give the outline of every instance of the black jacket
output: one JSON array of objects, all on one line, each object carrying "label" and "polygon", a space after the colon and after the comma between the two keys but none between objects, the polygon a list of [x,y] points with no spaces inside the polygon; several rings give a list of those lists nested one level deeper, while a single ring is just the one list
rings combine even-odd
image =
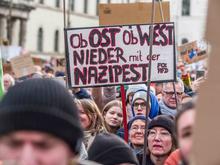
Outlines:
[{"label": "black jacket", "polygon": [[[150,156],[151,155],[147,155],[146,158],[146,165],[153,165],[155,164],[151,161]],[[142,165],[143,154],[137,154],[137,157],[140,165]]]}]

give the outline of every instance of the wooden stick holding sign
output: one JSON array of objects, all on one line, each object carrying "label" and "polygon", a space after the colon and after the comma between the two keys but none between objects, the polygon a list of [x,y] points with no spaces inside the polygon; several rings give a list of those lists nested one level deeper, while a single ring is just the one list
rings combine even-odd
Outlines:
[{"label": "wooden stick holding sign", "polygon": [[66,28],[66,0],[63,0],[63,17],[64,23],[63,21],[64,25],[64,28]]},{"label": "wooden stick holding sign", "polygon": [[[66,28],[67,28],[66,23],[66,0],[63,0],[63,15],[64,23],[63,21],[64,25],[64,33]],[[69,59],[65,58],[66,60],[66,71],[65,75],[66,79],[66,87],[68,87],[68,78],[69,74],[67,73],[68,71],[67,67],[68,68],[69,68],[69,64],[67,60]],[[64,35],[64,39],[65,53],[69,52],[68,51],[67,40],[65,33]]]},{"label": "wooden stick holding sign", "polygon": [[154,29],[153,27],[154,23],[155,7],[155,2],[156,1],[152,0],[152,9],[151,18],[150,35],[150,45],[149,50],[150,54],[148,55],[150,55],[149,66],[148,81],[147,86],[147,99],[146,112],[145,117],[146,115],[147,120],[145,120],[145,126],[144,143],[144,149],[142,161],[142,165],[146,165],[146,160],[147,146],[147,142],[148,126],[148,118],[150,111],[149,113],[148,109],[150,110],[149,106],[150,98],[150,92],[151,76],[152,59],[151,56],[152,58],[153,43]]}]

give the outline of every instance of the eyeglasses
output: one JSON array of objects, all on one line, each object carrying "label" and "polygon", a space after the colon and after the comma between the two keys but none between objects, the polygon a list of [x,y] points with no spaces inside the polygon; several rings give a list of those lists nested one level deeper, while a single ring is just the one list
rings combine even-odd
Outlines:
[{"label": "eyeglasses", "polygon": [[167,138],[168,137],[172,135],[167,131],[164,131],[158,132],[155,130],[149,130],[148,133],[148,137],[151,138],[155,138],[158,133],[159,135],[159,137],[163,139]]},{"label": "eyeglasses", "polygon": [[138,109],[139,105],[141,108],[141,109],[146,108],[146,103],[144,102],[142,103],[134,103],[134,108],[137,109]]},{"label": "eyeglasses", "polygon": [[136,131],[141,130],[143,132],[145,130],[145,126],[135,126],[131,127],[131,130],[135,132],[138,132]]},{"label": "eyeglasses", "polygon": [[[170,97],[176,94],[175,93],[174,91],[173,91],[164,91],[162,92],[167,93],[165,94]],[[182,96],[183,92],[176,92],[177,96]]]}]

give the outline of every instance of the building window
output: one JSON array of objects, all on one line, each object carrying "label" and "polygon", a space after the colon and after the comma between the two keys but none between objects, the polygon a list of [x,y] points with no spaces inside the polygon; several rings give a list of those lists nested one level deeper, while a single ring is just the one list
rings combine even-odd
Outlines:
[{"label": "building window", "polygon": [[43,51],[43,29],[41,28],[38,29],[38,33],[37,40],[38,38],[37,45],[37,50],[41,52]]},{"label": "building window", "polygon": [[182,16],[189,16],[190,14],[190,0],[182,0]]},{"label": "building window", "polygon": [[96,15],[99,15],[99,6],[100,0],[95,1],[97,2],[96,5]]},{"label": "building window", "polygon": [[60,8],[60,0],[56,0],[56,2],[55,6],[58,8]]},{"label": "building window", "polygon": [[70,6],[69,6],[71,11],[74,11],[75,4],[75,0],[70,0]]},{"label": "building window", "polygon": [[188,39],[187,38],[183,38],[181,42],[183,43],[181,44],[185,44],[188,43]]},{"label": "building window", "polygon": [[55,32],[54,46],[54,50],[55,52],[59,52],[59,32],[57,29]]},{"label": "building window", "polygon": [[110,4],[111,2],[111,0],[107,0],[109,1],[106,3]]},{"label": "building window", "polygon": [[84,0],[84,13],[88,13],[88,0]]},{"label": "building window", "polygon": [[40,5],[41,4],[44,4],[44,0],[39,0]]}]

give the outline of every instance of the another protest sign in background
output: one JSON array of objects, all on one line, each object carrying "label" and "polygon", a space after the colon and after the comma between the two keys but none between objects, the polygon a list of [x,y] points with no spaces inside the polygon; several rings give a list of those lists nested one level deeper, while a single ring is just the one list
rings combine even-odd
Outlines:
[{"label": "another protest sign in background", "polygon": [[[148,76],[149,49],[150,33],[149,31],[150,25],[122,25],[120,26],[99,27],[85,28],[80,28],[66,29],[67,53],[66,52],[68,70],[69,86],[73,87],[100,86],[137,83],[143,83],[147,82]],[[151,80],[152,82],[159,81],[173,81],[175,78],[175,55],[174,24],[172,23],[154,24],[153,48],[152,61],[152,69]]]},{"label": "another protest sign in background", "polygon": [[192,41],[194,42],[187,43],[180,46],[178,48],[179,53],[181,57],[186,64],[190,64],[196,62],[197,62],[206,58],[207,58],[207,55],[208,51],[207,53],[208,46],[206,42],[204,41],[196,42],[198,41]]},{"label": "another protest sign in background", "polygon": [[[125,3],[121,4],[100,4],[99,7],[99,24],[102,25],[112,25],[131,24],[138,24],[149,23],[151,22],[152,8],[152,3],[130,3],[126,4]],[[162,19],[162,15],[160,11],[160,7],[158,2],[155,5],[155,14],[154,21],[155,23],[168,22],[170,21],[170,7],[169,2],[161,2],[162,9],[163,13],[164,21]]]},{"label": "another protest sign in background", "polygon": [[27,76],[32,74],[35,73],[35,70],[33,61],[30,55],[21,55],[16,57],[15,57],[10,60],[13,72],[14,72],[16,78],[19,78]]}]

